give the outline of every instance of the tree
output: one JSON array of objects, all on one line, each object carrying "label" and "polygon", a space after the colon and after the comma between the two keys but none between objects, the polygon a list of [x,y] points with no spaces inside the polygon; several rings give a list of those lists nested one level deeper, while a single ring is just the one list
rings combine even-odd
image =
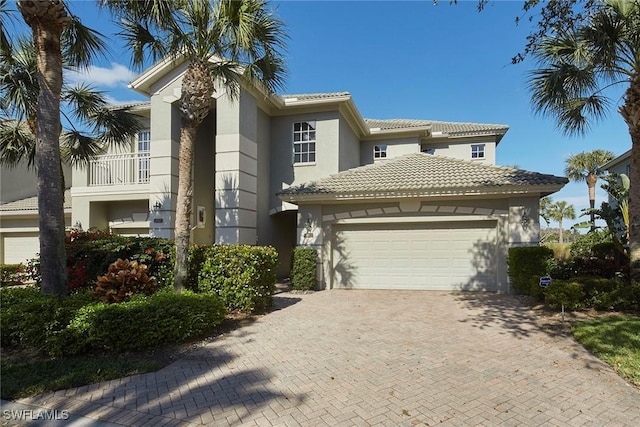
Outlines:
[{"label": "tree", "polygon": [[606,96],[605,90],[620,83],[627,86],[619,111],[628,127],[632,142],[629,201],[631,278],[640,281],[640,59],[640,0],[609,0],[593,10],[586,19],[566,28],[555,27],[553,33],[542,39],[533,52],[533,56],[539,61],[539,69],[533,71],[529,80],[534,108],[538,113],[554,117],[560,129],[567,134],[584,134],[592,121],[603,117],[612,103]]},{"label": "tree", "polygon": [[548,213],[550,218],[558,222],[559,234],[559,243],[562,244],[564,243],[563,238],[563,219],[575,219],[576,215],[573,205],[568,204],[566,201],[559,201],[550,205],[548,209]]},{"label": "tree", "polygon": [[540,218],[541,216],[544,220],[548,228],[550,226],[550,222],[549,209],[553,202],[552,198],[549,196],[547,196],[540,199],[539,206]]},{"label": "tree", "polygon": [[595,206],[595,191],[598,178],[604,174],[604,171],[600,168],[615,157],[611,151],[598,149],[590,152],[582,152],[568,157],[565,163],[566,164],[565,173],[570,180],[578,182],[586,182],[588,187],[589,203],[591,211],[590,215],[591,231],[596,230],[594,210]]},{"label": "tree", "polygon": [[133,2],[117,0],[101,0],[101,4],[112,10],[121,20],[122,34],[133,53],[133,61],[136,66],[143,65],[146,51],[153,59],[186,57],[189,64],[183,78],[179,103],[181,119],[178,189],[175,226],[176,256],[174,282],[176,291],[182,291],[187,275],[187,260],[191,234],[193,154],[197,128],[208,114],[212,103],[212,96],[218,83],[233,97],[238,97],[241,81],[257,82],[271,92],[282,84],[284,75],[284,63],[280,51],[284,46],[283,23],[274,17],[263,0],[218,0],[214,2],[206,0],[178,0],[170,1],[152,0]]}]

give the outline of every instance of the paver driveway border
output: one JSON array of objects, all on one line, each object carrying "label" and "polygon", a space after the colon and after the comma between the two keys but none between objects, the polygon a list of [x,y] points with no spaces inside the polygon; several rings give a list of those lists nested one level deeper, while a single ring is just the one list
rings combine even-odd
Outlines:
[{"label": "paver driveway border", "polygon": [[616,375],[611,368],[587,352],[570,337],[537,327],[535,315],[512,296],[483,293],[456,293],[425,291],[344,291],[334,290],[305,295],[280,294],[276,299],[282,308],[195,350],[160,371],[37,396],[18,402],[51,409],[66,410],[73,414],[117,424],[138,426],[189,425],[320,425],[369,426],[461,425],[568,426],[594,425],[640,426],[640,392]]}]

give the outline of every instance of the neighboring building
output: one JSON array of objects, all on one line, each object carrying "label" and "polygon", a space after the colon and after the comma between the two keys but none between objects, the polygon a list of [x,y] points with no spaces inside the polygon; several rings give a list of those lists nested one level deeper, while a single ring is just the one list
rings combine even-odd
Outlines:
[{"label": "neighboring building", "polygon": [[[624,174],[630,177],[631,159],[631,148],[629,150],[606,163],[600,168],[604,171],[607,171],[612,174]],[[612,205],[616,205],[617,203],[615,199],[614,200],[610,194],[608,196],[608,203]]]},{"label": "neighboring building", "polygon": [[[539,237],[538,210],[539,198],[559,190],[568,182],[565,178],[495,166],[496,149],[509,127],[501,125],[418,120],[363,120],[349,92],[271,96],[256,88],[244,86],[238,98],[232,101],[224,89],[217,88],[210,113],[199,129],[195,150],[193,197],[193,244],[266,244],[275,246],[280,255],[280,275],[287,275],[292,248],[299,244],[317,247],[319,255],[318,280],[321,288],[475,289],[507,292],[506,253],[508,246],[537,244]],[[120,234],[146,234],[173,239],[177,186],[180,115],[177,105],[186,64],[162,61],[132,81],[131,87],[151,99],[134,107],[148,127],[127,150],[115,150],[92,161],[88,168],[72,170],[72,223],[85,228],[108,228]]]}]

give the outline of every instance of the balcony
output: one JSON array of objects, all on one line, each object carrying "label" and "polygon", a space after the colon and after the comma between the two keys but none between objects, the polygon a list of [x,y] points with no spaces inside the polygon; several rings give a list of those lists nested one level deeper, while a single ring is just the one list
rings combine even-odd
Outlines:
[{"label": "balcony", "polygon": [[116,185],[127,185],[148,184],[150,177],[150,152],[141,152],[139,153],[111,154],[98,156],[89,162],[89,170],[88,183],[89,187]]}]

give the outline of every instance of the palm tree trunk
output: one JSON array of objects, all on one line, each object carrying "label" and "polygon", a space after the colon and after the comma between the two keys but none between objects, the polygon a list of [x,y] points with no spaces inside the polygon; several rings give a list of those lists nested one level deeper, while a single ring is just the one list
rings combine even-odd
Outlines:
[{"label": "palm tree trunk", "polygon": [[631,157],[629,199],[629,219],[630,273],[632,280],[640,281],[640,75],[635,75],[630,85],[625,94],[625,100],[624,104],[620,109],[621,114],[628,126],[632,142]]},{"label": "palm tree trunk", "polygon": [[184,286],[188,273],[188,255],[190,242],[191,226],[192,202],[192,188],[193,168],[194,148],[197,131],[197,126],[191,121],[184,120],[181,128],[179,160],[179,173],[175,228],[176,260],[174,274],[174,288],[176,292],[180,292],[184,290]]},{"label": "palm tree trunk", "polygon": [[558,221],[559,231],[559,244],[563,244],[563,228],[562,219],[561,217]]},{"label": "palm tree trunk", "polygon": [[590,230],[592,232],[596,230],[595,221],[595,211],[594,213],[595,205],[595,187],[596,189],[597,176],[591,174],[586,177],[586,181],[588,186],[589,201],[590,207],[590,225],[591,223]]},{"label": "palm tree trunk", "polygon": [[59,144],[60,122],[60,96],[62,85],[62,59],[60,39],[62,30],[68,19],[63,3],[59,1],[19,1],[18,6],[27,24],[32,28],[34,43],[36,47],[38,68],[37,80],[40,88],[36,120],[36,147],[35,162],[37,170],[37,184],[39,219],[40,245],[41,293],[62,296],[68,294],[65,245],[65,228],[63,204],[63,187],[60,170],[60,153]]}]

